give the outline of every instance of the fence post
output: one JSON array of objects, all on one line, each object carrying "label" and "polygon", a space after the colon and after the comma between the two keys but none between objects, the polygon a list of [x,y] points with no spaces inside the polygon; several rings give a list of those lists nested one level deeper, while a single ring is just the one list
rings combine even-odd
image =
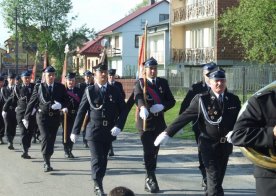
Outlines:
[{"label": "fence post", "polygon": [[245,66],[243,66],[242,71],[243,77],[242,75],[243,81],[242,79],[243,83],[242,89],[243,95],[243,104],[245,102],[246,96],[245,98],[246,94],[246,88],[245,84],[246,86],[245,77]]}]

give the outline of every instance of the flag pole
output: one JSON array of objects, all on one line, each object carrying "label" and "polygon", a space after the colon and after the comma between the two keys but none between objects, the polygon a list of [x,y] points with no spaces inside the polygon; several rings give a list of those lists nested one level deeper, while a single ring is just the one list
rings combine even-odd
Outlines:
[{"label": "flag pole", "polygon": [[[147,94],[146,96],[147,90],[146,91],[147,87],[147,82],[146,77],[145,68],[143,68],[143,79],[144,83],[143,92],[143,97],[145,106],[147,109]],[[148,25],[146,20],[145,24],[144,35],[144,62],[146,61],[147,57],[147,25]],[[147,127],[146,119],[144,119],[143,122],[143,130],[146,131],[146,125]]]}]

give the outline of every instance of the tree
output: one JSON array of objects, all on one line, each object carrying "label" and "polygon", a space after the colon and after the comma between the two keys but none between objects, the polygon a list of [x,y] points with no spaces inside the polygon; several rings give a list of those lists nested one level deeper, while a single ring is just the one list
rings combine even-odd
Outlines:
[{"label": "tree", "polygon": [[149,2],[147,1],[149,0],[143,0],[142,2],[138,4],[133,8],[130,10],[128,14],[130,14],[143,7],[147,6]]},{"label": "tree", "polygon": [[276,14],[276,5],[275,0],[264,0],[260,1],[252,0],[240,0],[240,3],[238,7],[228,8],[224,14],[220,17],[219,24],[222,26],[221,29],[225,37],[228,37],[235,40],[237,45],[241,45],[245,50],[245,55],[246,59],[260,63],[267,63],[276,64]]}]

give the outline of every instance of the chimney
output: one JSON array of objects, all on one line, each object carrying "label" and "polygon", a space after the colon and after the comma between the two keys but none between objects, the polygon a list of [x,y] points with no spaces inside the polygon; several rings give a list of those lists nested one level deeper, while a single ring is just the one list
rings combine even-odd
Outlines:
[{"label": "chimney", "polygon": [[153,5],[155,2],[155,0],[149,0],[149,5]]}]

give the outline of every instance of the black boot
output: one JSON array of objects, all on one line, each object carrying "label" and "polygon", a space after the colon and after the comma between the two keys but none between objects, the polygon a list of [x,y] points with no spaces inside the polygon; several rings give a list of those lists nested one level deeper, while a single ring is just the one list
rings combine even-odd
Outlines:
[{"label": "black boot", "polygon": [[65,154],[64,157],[66,158],[70,158],[69,150],[67,146],[66,145],[65,143],[64,145],[64,150]]},{"label": "black boot", "polygon": [[75,157],[72,153],[72,149],[70,147],[69,150],[69,158],[75,158]]},{"label": "black boot", "polygon": [[50,156],[48,155],[43,155],[44,161],[44,172],[48,172],[53,171],[53,169],[50,165]]},{"label": "black boot", "polygon": [[148,171],[146,176],[145,183],[145,191],[152,193],[155,193],[159,192],[159,188],[158,183],[156,179],[156,177],[154,171]]},{"label": "black boot", "polygon": [[24,159],[31,159],[31,156],[28,155],[28,149],[24,148],[23,150],[23,154],[20,156]]},{"label": "black boot", "polygon": [[104,193],[102,184],[102,180],[94,180],[94,192],[96,196],[104,196]]},{"label": "black boot", "polygon": [[206,177],[202,179],[202,187],[204,191],[207,191],[207,178]]},{"label": "black boot", "polygon": [[85,140],[84,138],[83,143],[84,148],[88,148],[89,147],[86,139]]},{"label": "black boot", "polygon": [[115,156],[113,149],[112,142],[111,145],[109,152],[109,156]]},{"label": "black boot", "polygon": [[9,142],[8,145],[8,149],[10,150],[14,150],[15,149],[13,145],[13,142]]}]

